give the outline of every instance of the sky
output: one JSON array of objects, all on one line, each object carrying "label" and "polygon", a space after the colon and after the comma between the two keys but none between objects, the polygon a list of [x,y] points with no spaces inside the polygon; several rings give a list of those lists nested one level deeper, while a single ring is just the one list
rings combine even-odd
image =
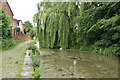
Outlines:
[{"label": "sky", "polygon": [[7,0],[13,12],[15,20],[16,19],[24,21],[22,22],[29,21],[32,23],[33,23],[33,16],[37,11],[37,3],[38,3],[42,0]]}]

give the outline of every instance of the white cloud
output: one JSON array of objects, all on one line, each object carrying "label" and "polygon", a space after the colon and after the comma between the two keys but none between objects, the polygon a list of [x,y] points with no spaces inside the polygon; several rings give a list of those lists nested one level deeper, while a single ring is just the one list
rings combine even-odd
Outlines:
[{"label": "white cloud", "polygon": [[19,19],[23,21],[23,22],[28,21],[32,22],[33,24],[33,20],[32,19],[34,14],[36,13],[37,9],[37,3],[38,3],[42,0],[8,0],[8,2],[14,14],[14,18],[17,19]]}]

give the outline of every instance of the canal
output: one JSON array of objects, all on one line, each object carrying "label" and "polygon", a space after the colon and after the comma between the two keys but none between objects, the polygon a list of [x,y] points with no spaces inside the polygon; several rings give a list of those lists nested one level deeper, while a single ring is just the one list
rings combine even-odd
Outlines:
[{"label": "canal", "polygon": [[43,78],[118,78],[118,58],[114,56],[107,56],[94,53],[87,51],[83,51],[76,49],[63,50],[55,49],[41,49],[41,54],[40,58],[41,62],[41,67],[42,71],[41,76]]}]

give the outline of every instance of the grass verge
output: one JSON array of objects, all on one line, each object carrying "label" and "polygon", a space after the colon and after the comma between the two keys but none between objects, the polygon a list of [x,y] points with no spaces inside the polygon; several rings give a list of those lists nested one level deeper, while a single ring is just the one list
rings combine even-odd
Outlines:
[{"label": "grass verge", "polygon": [[14,48],[18,45],[28,40],[14,40],[14,43],[11,47],[7,48],[1,48],[0,51],[5,52],[3,51],[7,51]]},{"label": "grass verge", "polygon": [[[0,54],[1,56],[2,54],[2,77],[5,78],[19,78],[22,76],[18,76],[21,74],[24,61],[24,58],[25,54],[23,53],[25,53],[28,46],[29,45],[24,44],[28,42],[22,43],[21,41],[19,42],[18,40],[18,42],[20,45],[17,44],[16,47],[15,47],[12,49],[5,51],[1,53]],[[23,44],[20,44],[21,43]]]}]

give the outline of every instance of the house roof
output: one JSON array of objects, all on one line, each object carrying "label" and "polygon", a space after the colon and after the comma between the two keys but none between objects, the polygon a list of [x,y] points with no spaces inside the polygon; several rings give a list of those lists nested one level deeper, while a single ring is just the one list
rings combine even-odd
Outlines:
[{"label": "house roof", "polygon": [[9,7],[12,14],[14,17],[14,15],[10,6],[7,0],[1,0],[0,2],[6,2],[8,6]]},{"label": "house roof", "polygon": [[14,19],[13,18],[14,21],[19,22],[21,21],[22,25],[23,24],[22,20]]},{"label": "house roof", "polygon": [[16,19],[12,19],[15,21],[20,22],[21,20]]}]

